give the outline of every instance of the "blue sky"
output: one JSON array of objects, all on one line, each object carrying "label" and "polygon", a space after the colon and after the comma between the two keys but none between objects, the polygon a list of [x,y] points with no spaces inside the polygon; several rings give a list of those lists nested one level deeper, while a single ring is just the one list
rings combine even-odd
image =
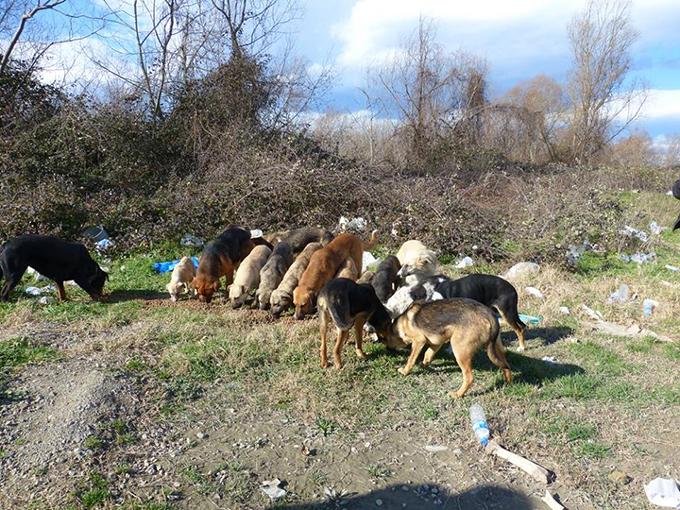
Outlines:
[{"label": "blue sky", "polygon": [[[486,60],[489,73],[489,89],[491,98],[500,96],[517,83],[539,74],[546,74],[564,83],[569,67],[569,52],[566,27],[572,16],[584,6],[583,0],[417,0],[299,0],[303,16],[291,29],[296,53],[302,56],[313,66],[330,65],[334,72],[335,84],[323,103],[326,108],[344,112],[360,111],[364,106],[358,88],[364,84],[366,70],[394,52],[401,40],[415,28],[421,15],[434,20],[440,44],[450,52],[461,50]],[[632,22],[639,35],[633,51],[633,66],[631,77],[642,80],[650,90],[641,118],[634,127],[645,129],[659,141],[666,134],[680,133],[680,0],[633,0],[631,10]],[[59,46],[53,61],[72,58],[78,62],[70,68],[70,79],[87,79],[100,73],[86,58],[85,54],[113,53],[98,39],[88,39],[85,43]],[[95,9],[105,0],[68,0],[72,10]],[[127,0],[106,0],[113,5],[124,5]],[[60,72],[47,69],[46,76],[58,76]]]},{"label": "blue sky", "polygon": [[[362,85],[366,67],[372,65],[376,59],[398,46],[400,40],[416,27],[420,14],[435,20],[440,43],[449,51],[463,50],[486,59],[488,65],[491,97],[501,95],[518,82],[542,73],[564,82],[569,66],[569,52],[566,27],[572,16],[584,6],[584,1],[530,0],[477,0],[473,2],[457,0],[326,0],[306,0],[303,4],[305,12],[296,34],[296,49],[314,63],[330,62],[334,67],[337,82],[328,99],[328,106],[340,111],[361,109],[362,103],[357,87]],[[650,90],[650,96],[644,110],[644,117],[636,124],[655,137],[665,134],[680,133],[680,0],[637,0],[632,3],[632,22],[639,35],[633,51],[633,76],[642,80]]]}]

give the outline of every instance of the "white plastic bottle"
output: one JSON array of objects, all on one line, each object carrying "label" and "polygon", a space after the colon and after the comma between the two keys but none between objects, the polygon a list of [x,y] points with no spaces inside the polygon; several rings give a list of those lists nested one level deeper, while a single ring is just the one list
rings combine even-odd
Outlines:
[{"label": "white plastic bottle", "polygon": [[486,446],[489,441],[490,434],[488,425],[486,421],[484,410],[479,404],[473,404],[470,408],[470,418],[472,427],[475,434],[481,445]]}]

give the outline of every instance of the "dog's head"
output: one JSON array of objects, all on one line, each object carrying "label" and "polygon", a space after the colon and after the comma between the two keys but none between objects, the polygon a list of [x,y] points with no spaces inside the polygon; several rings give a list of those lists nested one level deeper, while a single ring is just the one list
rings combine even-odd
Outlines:
[{"label": "dog's head", "polygon": [[179,282],[171,282],[166,285],[166,288],[170,296],[172,302],[176,302],[178,298],[180,292],[180,288],[182,284]]},{"label": "dog's head", "polygon": [[98,266],[97,266],[93,274],[86,279],[81,286],[90,296],[93,300],[97,300],[102,297],[104,285],[110,276]]},{"label": "dog's head", "polygon": [[313,312],[316,302],[316,293],[310,289],[297,286],[293,293],[293,303],[295,306],[295,312],[294,317],[298,320],[303,319],[305,315],[311,314]]},{"label": "dog's head", "polygon": [[282,292],[277,289],[273,291],[270,300],[271,308],[271,312],[274,317],[278,318],[281,314],[284,311],[292,305],[292,297],[287,292]]},{"label": "dog's head", "polygon": [[201,302],[210,303],[214,294],[219,288],[220,284],[219,279],[209,279],[204,276],[199,274],[192,280],[192,284]]}]

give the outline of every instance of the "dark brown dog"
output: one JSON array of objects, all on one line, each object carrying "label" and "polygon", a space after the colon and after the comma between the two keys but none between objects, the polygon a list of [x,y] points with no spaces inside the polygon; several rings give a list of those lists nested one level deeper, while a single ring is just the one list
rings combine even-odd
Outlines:
[{"label": "dark brown dog", "polygon": [[227,288],[233,281],[233,273],[243,259],[250,253],[254,246],[264,244],[271,248],[271,244],[262,238],[251,239],[251,235],[249,231],[240,227],[230,226],[214,241],[206,245],[200,258],[196,276],[192,283],[201,301],[210,303],[215,292],[219,289],[221,277],[226,276],[226,284]]},{"label": "dark brown dog", "polygon": [[371,238],[368,243],[364,243],[361,239],[351,233],[344,233],[339,235],[325,247],[315,252],[312,256],[309,264],[302,276],[293,294],[293,300],[295,307],[295,319],[302,319],[304,315],[312,312],[315,306],[317,296],[322,287],[333,278],[346,259],[351,258],[357,269],[359,275],[362,271],[362,265],[363,251],[372,247],[376,243],[377,231],[373,231]]},{"label": "dark brown dog", "polygon": [[449,393],[453,397],[462,397],[473,383],[472,360],[478,350],[485,347],[490,360],[503,371],[504,380],[509,384],[512,379],[512,373],[506,358],[500,335],[500,327],[492,310],[486,306],[470,299],[455,298],[428,302],[416,302],[394,322],[392,333],[386,339],[387,347],[403,348],[410,344],[411,352],[406,365],[398,370],[402,375],[408,375],[414,366],[423,348],[428,347],[423,359],[423,366],[427,367],[443,345],[449,342],[463,375],[463,381],[458,391]]}]

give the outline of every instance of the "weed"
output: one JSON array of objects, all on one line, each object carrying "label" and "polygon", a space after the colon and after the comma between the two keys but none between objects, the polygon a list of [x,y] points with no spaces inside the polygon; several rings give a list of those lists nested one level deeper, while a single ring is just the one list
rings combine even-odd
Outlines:
[{"label": "weed", "polygon": [[381,464],[370,464],[367,469],[369,477],[375,480],[386,480],[393,476],[393,471],[389,468]]},{"label": "weed", "polygon": [[95,472],[90,474],[89,481],[87,485],[76,491],[75,496],[78,501],[87,509],[93,508],[102,504],[108,499],[110,495],[108,487],[108,483],[104,477],[100,474]]},{"label": "weed", "polygon": [[57,351],[49,347],[34,344],[26,338],[23,337],[19,338],[11,338],[0,342],[0,368],[7,367],[15,367],[30,363],[38,363],[58,359],[59,355]]},{"label": "weed", "polygon": [[86,448],[94,451],[103,448],[103,442],[97,435],[91,435],[84,439],[83,446]]},{"label": "weed", "polygon": [[337,428],[337,424],[334,420],[321,417],[317,417],[315,421],[316,428],[322,433],[324,437],[327,437],[334,432]]}]

